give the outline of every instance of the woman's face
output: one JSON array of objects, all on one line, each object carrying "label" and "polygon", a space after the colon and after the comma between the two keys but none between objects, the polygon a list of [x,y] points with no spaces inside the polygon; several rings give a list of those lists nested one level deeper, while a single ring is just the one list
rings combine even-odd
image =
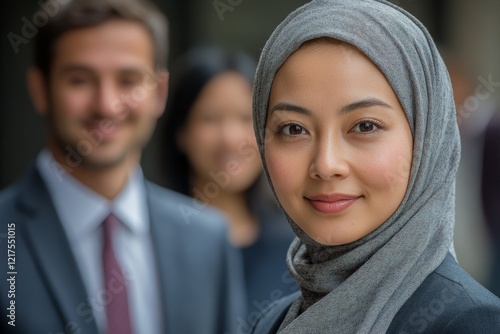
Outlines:
[{"label": "woman's face", "polygon": [[321,41],[315,41],[302,47],[288,58],[276,75],[272,86],[267,117],[265,155],[272,182],[280,202],[285,210],[304,232],[317,242],[326,245],[342,245],[358,240],[376,229],[394,213],[402,201],[408,185],[412,156],[412,134],[404,112],[395,94],[383,74],[366,56],[352,46]]},{"label": "woman's face", "polygon": [[[197,184],[215,182],[221,191],[238,192],[244,191],[256,180],[262,169],[252,125],[252,93],[250,83],[242,76],[235,72],[227,72],[219,75],[210,80],[204,87],[193,105],[184,128],[178,133],[178,142],[180,150],[185,153],[190,164],[192,174]],[[198,190],[204,192],[203,188]]]}]

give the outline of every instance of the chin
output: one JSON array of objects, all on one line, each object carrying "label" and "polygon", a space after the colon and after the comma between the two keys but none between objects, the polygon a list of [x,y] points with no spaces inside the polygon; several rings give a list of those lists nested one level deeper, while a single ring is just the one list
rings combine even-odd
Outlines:
[{"label": "chin", "polygon": [[[311,228],[303,228],[298,224],[305,233],[312,239],[321,245],[330,246],[339,246],[348,244],[356,241],[360,239],[364,236],[363,233],[358,233],[358,231],[353,231],[349,223],[343,226],[341,225],[347,222],[339,221],[323,221],[313,217],[309,217],[309,221],[313,221],[322,226],[314,226]],[[326,226],[327,223],[330,226]]]},{"label": "chin", "polygon": [[249,189],[252,184],[253,183],[246,183],[248,182],[243,183],[235,181],[231,181],[227,186],[226,188],[225,188],[227,192],[234,193],[240,193],[245,192]]},{"label": "chin", "polygon": [[83,165],[89,168],[96,169],[106,169],[115,167],[119,166],[127,161],[130,155],[128,152],[119,151],[121,152],[96,152],[91,154],[83,159]]},{"label": "chin", "polygon": [[238,175],[238,177],[234,177],[228,185],[227,188],[229,191],[236,192],[244,192],[248,190],[256,181],[257,179],[258,178],[253,175],[249,176]]},{"label": "chin", "polygon": [[356,240],[351,241],[335,240],[323,239],[313,238],[313,240],[314,240],[318,243],[325,246],[339,246],[351,243],[352,242]]}]

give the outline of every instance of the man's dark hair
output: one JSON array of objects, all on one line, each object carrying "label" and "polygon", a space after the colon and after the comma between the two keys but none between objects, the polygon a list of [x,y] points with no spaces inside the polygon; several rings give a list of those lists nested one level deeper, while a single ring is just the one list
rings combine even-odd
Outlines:
[{"label": "man's dark hair", "polygon": [[148,31],[152,40],[154,51],[154,61],[157,67],[162,68],[166,68],[168,49],[168,34],[167,19],[162,13],[154,4],[147,0],[71,0],[66,4],[61,6],[58,12],[52,17],[51,17],[46,25],[40,28],[36,37],[35,48],[35,66],[41,70],[47,81],[49,78],[50,72],[56,46],[58,40],[61,35],[73,29],[92,27],[105,23],[111,20],[119,19],[136,22],[144,26]]}]

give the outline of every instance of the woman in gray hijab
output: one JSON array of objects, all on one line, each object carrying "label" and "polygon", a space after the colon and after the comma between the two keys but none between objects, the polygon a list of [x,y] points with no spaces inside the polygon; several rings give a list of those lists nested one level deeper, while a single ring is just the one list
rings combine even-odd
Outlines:
[{"label": "woman in gray hijab", "polygon": [[264,312],[253,328],[254,333],[461,333],[500,333],[500,300],[472,279],[456,262],[452,245],[454,220],[454,182],[460,155],[460,146],[451,86],[447,71],[428,32],[414,17],[396,6],[381,0],[317,0],[309,3],[289,15],[272,34],[262,52],[254,85],[254,124],[260,152],[269,182],[297,237],[288,250],[287,265],[302,291],[277,302]]}]

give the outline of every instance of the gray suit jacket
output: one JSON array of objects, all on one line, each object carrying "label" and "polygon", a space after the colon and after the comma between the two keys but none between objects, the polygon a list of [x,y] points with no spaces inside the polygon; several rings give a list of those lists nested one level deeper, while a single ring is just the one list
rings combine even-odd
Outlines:
[{"label": "gray suit jacket", "polygon": [[[97,333],[97,328],[89,308],[83,308],[82,304],[88,301],[84,285],[64,231],[45,185],[36,169],[32,168],[17,184],[0,193],[0,267],[2,271],[0,282],[1,292],[0,300],[1,314],[0,328],[2,333],[42,333],[46,334],[73,333]],[[244,292],[240,259],[234,249],[228,245],[223,217],[209,208],[198,210],[193,207],[192,199],[147,182],[147,189],[153,244],[160,278],[164,333],[215,334],[235,332],[238,317],[244,315],[245,308]],[[15,279],[15,299],[8,297],[8,291],[12,288],[6,277],[8,245],[6,234],[11,223],[15,223],[15,268],[17,272]],[[9,318],[5,316],[11,300],[15,300],[15,327],[8,325]],[[186,212],[193,214],[186,220]]]},{"label": "gray suit jacket", "polygon": [[[389,334],[413,334],[417,333],[434,334],[500,334],[500,300],[471,277],[461,268],[449,253],[442,264],[432,273],[427,277],[421,285],[405,303],[394,318],[387,332]],[[299,297],[300,291],[278,301],[262,312],[262,316],[255,323],[252,332],[256,334],[265,334],[276,333],[288,310],[293,301]],[[344,334],[356,334],[354,333],[340,333]]]}]

